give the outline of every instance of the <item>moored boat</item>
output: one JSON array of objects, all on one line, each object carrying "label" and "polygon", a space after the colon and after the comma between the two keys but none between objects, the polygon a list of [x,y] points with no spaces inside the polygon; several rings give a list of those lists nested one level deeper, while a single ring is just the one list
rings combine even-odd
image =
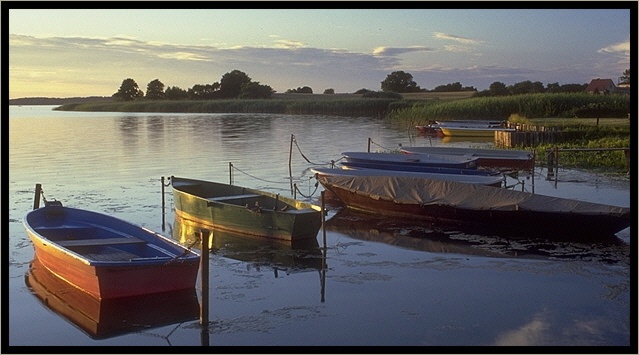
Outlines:
[{"label": "moored boat", "polygon": [[290,242],[307,239],[315,239],[321,226],[321,207],[302,201],[255,189],[215,182],[171,176],[170,181],[172,186],[176,216],[222,230],[262,237],[282,240]]},{"label": "moored boat", "polygon": [[550,239],[567,239],[588,240],[609,238],[630,225],[630,208],[607,205],[504,189],[500,189],[474,184],[466,184],[452,181],[432,180],[411,177],[389,176],[324,176],[319,178],[321,184],[349,208],[375,214],[439,223],[492,229],[499,232],[510,231],[517,235],[530,235]]},{"label": "moored boat", "polygon": [[516,129],[511,128],[497,127],[466,127],[444,126],[439,126],[439,128],[445,136],[453,136],[476,137],[494,137],[495,131],[508,132],[516,132]]},{"label": "moored boat", "polygon": [[535,159],[533,152],[529,151],[509,149],[485,149],[454,147],[434,147],[425,146],[421,147],[401,147],[400,152],[407,154],[430,154],[449,155],[469,157],[474,157],[478,158],[478,166],[483,167],[512,168],[523,170],[529,170],[534,167]]},{"label": "moored boat", "polygon": [[377,169],[360,169],[316,168],[309,169],[318,177],[329,176],[399,176],[420,178],[436,180],[453,181],[472,184],[479,184],[489,186],[498,187],[502,186],[505,180],[503,176],[493,175],[495,176],[471,175],[436,173],[427,173],[404,171],[387,170]]},{"label": "moored boat", "polygon": [[36,258],[49,270],[56,275],[95,297],[101,299],[128,297],[194,288],[199,267],[199,255],[178,243],[155,232],[111,216],[95,212],[62,206],[57,200],[27,213],[22,222],[34,246]]},{"label": "moored boat", "polygon": [[504,122],[499,120],[452,120],[448,121],[434,121],[437,128],[444,127],[468,127],[485,128],[504,127]]},{"label": "moored boat", "polygon": [[401,163],[391,164],[393,163],[385,163],[381,164],[375,161],[362,161],[352,162],[344,161],[339,164],[344,168],[351,170],[371,169],[380,170],[414,172],[423,173],[442,174],[465,175],[488,176],[500,175],[500,172],[496,170],[486,169],[473,169],[453,168],[435,167],[415,165],[409,165]]},{"label": "moored boat", "polygon": [[477,158],[471,158],[460,156],[441,155],[431,154],[422,154],[418,156],[409,156],[405,154],[397,153],[381,153],[359,152],[343,152],[342,155],[347,163],[358,162],[373,163],[379,165],[398,165],[424,167],[434,167],[464,169],[477,169]]}]

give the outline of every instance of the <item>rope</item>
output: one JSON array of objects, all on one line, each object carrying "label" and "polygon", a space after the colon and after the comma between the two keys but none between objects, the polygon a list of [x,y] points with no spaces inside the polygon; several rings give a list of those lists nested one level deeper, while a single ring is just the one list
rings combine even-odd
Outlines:
[{"label": "rope", "polygon": [[287,182],[277,181],[271,181],[257,177],[253,175],[247,173],[241,170],[234,165],[233,164],[232,168],[248,176],[261,181],[271,183],[278,184],[282,183],[286,183]]},{"label": "rope", "polygon": [[[295,184],[295,189],[299,194],[305,198],[309,199],[314,196],[318,189],[319,182],[320,181],[316,182],[314,186],[315,186],[315,190],[309,195],[308,196],[303,194],[299,189],[300,188],[296,185]],[[310,178],[309,179],[310,181]]]},{"label": "rope", "polygon": [[372,140],[369,141],[373,144],[374,144],[379,147],[387,151],[394,151],[397,149],[393,148],[390,148],[384,147],[378,144]]},{"label": "rope", "polygon": [[304,154],[299,146],[295,137],[293,137],[293,142],[294,142],[296,147],[301,155],[309,164],[318,165],[325,165],[328,163],[314,163],[309,160]]},{"label": "rope", "polygon": [[190,253],[193,246],[194,246],[197,244],[199,244],[200,240],[199,236],[197,236],[194,242],[189,245],[185,250],[185,251],[178,255],[177,255],[163,265],[168,265],[177,261],[177,259],[178,259]]}]

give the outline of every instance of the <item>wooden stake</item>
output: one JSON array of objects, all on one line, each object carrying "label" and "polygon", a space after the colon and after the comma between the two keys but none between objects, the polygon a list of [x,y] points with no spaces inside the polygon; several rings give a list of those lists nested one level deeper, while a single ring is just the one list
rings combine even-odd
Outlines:
[{"label": "wooden stake", "polygon": [[202,302],[200,308],[200,325],[204,326],[208,326],[209,320],[209,241],[210,231],[206,229],[202,229],[199,233],[201,242],[200,246],[201,254],[200,263],[202,295]]},{"label": "wooden stake", "polygon": [[162,207],[162,229],[164,232],[165,228],[165,183],[165,179],[163,175],[161,178],[161,183]]},{"label": "wooden stake", "polygon": [[295,135],[291,134],[290,146],[289,151],[289,176],[291,191],[291,195],[294,195],[293,185],[292,170],[292,150],[293,146],[294,136]]},{"label": "wooden stake", "polygon": [[34,203],[33,208],[34,210],[39,208],[40,202],[41,188],[41,184],[37,183],[35,186],[35,190]]}]

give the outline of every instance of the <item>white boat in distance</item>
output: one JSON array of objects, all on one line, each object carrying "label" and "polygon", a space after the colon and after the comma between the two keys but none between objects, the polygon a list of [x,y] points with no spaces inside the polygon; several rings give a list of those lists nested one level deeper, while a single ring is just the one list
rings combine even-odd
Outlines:
[{"label": "white boat in distance", "polygon": [[436,121],[434,126],[441,127],[453,127],[476,128],[487,128],[504,127],[505,123],[504,121],[496,120],[452,120],[450,121]]}]

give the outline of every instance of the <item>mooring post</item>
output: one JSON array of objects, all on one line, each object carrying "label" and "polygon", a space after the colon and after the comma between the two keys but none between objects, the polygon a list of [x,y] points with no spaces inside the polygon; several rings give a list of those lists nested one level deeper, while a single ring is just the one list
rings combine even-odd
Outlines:
[{"label": "mooring post", "polygon": [[232,175],[232,162],[229,162],[229,184],[231,185],[233,184]]},{"label": "mooring post", "polygon": [[555,168],[554,175],[555,187],[557,186],[558,176],[558,165],[559,165],[558,161],[559,155],[558,156],[559,150],[557,146],[555,146],[554,149],[554,160]]},{"label": "mooring post", "polygon": [[326,266],[327,244],[326,238],[325,219],[325,189],[321,193],[321,198],[322,220],[323,242],[322,254],[322,258],[321,281],[321,302],[324,303],[325,301],[325,282]]},{"label": "mooring post", "polygon": [[41,188],[41,184],[36,182],[35,189],[34,203],[33,208],[34,210],[39,208],[40,202]]},{"label": "mooring post", "polygon": [[551,180],[554,175],[554,154],[552,150],[548,150],[546,151],[547,157],[547,176],[546,180]]},{"label": "mooring post", "polygon": [[368,141],[367,152],[368,152],[370,153],[371,139],[369,136]]},{"label": "mooring post", "polygon": [[292,133],[291,135],[289,153],[289,165],[288,163],[289,169],[289,178],[291,190],[291,195],[294,195],[293,185],[292,170],[292,151],[294,139],[294,135]]},{"label": "mooring post", "polygon": [[294,183],[293,186],[292,190],[293,198],[294,199],[296,199],[297,185],[298,184]]},{"label": "mooring post", "polygon": [[326,238],[325,219],[325,210],[326,212],[325,205],[325,190],[321,190],[321,214],[322,218],[321,223],[323,234],[323,247],[326,248]]},{"label": "mooring post", "polygon": [[200,326],[208,326],[209,320],[209,243],[210,231],[206,229],[202,229],[199,233],[201,254],[200,261],[201,282],[202,292],[202,302],[200,308]]},{"label": "mooring post", "polygon": [[164,232],[165,228],[165,183],[165,179],[163,175],[161,178],[161,183],[162,207],[162,229]]}]

